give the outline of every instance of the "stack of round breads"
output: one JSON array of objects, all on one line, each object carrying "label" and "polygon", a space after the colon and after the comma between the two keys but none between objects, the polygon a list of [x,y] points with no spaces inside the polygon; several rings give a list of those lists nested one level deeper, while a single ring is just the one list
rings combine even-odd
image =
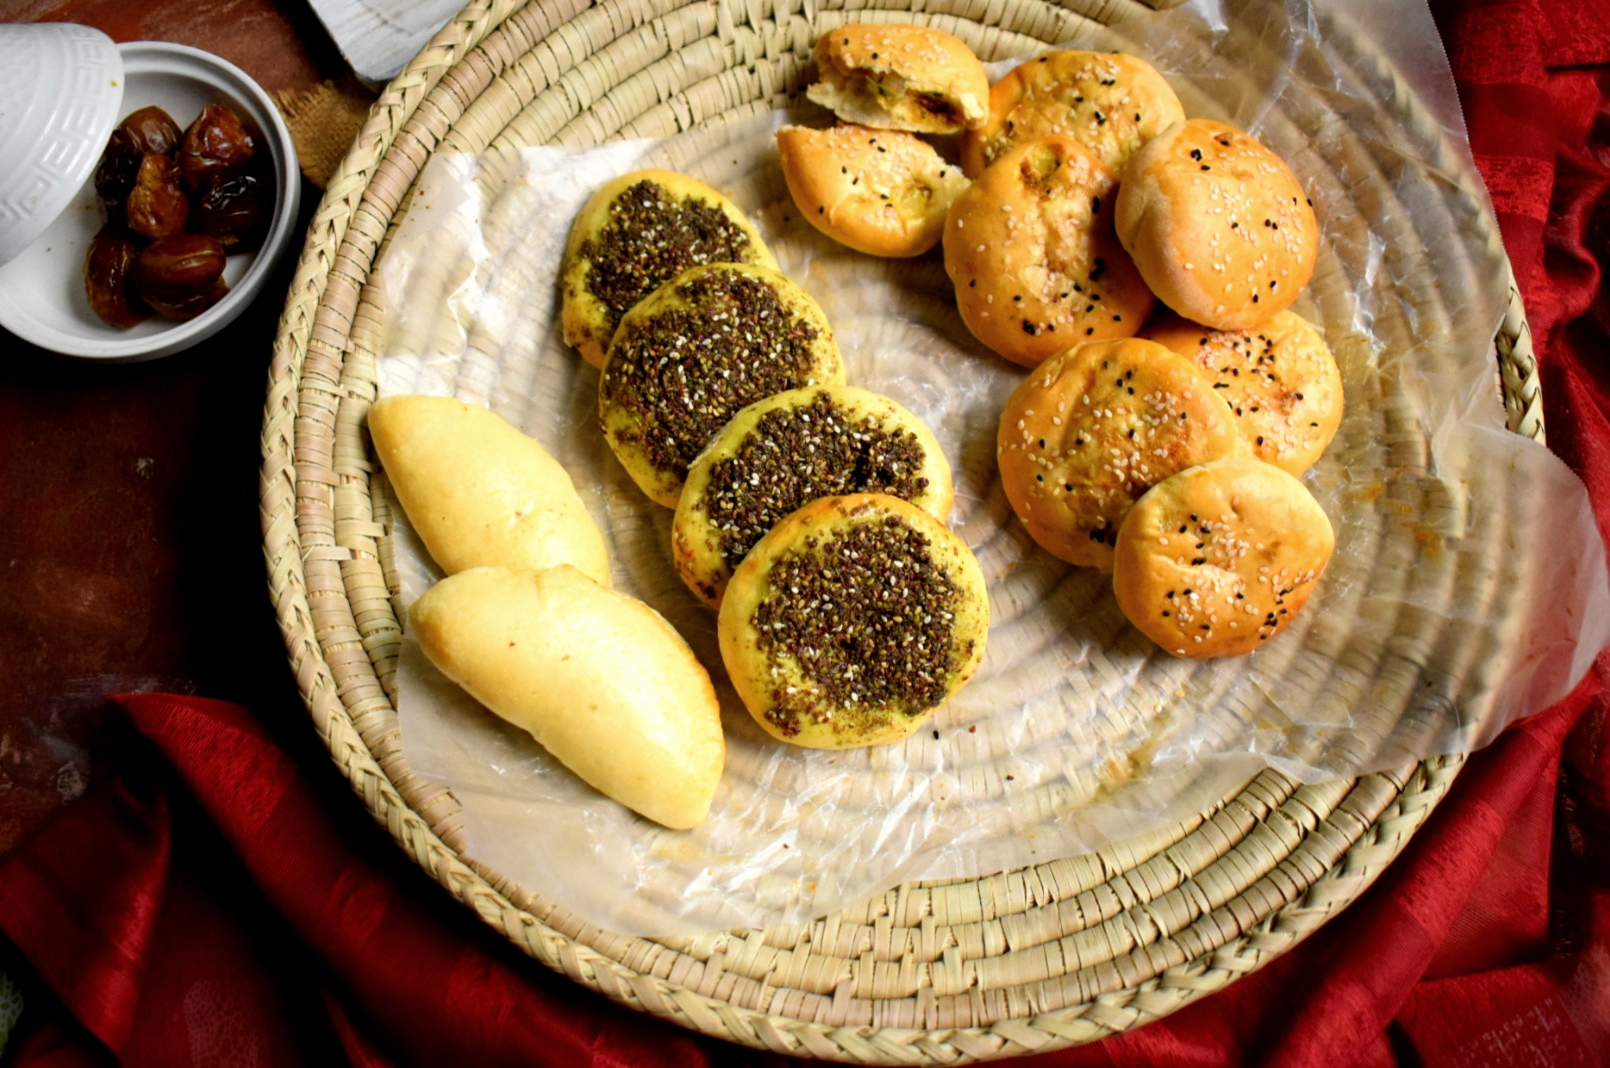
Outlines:
[{"label": "stack of round breads", "polygon": [[[1307,285],[1318,254],[1318,225],[1312,205],[1286,162],[1254,138],[1221,122],[1188,118],[1165,78],[1137,56],[1069,50],[1052,52],[1018,66],[988,90],[986,109],[962,106],[982,96],[983,66],[959,40],[927,27],[848,26],[823,34],[815,47],[821,81],[806,94],[849,124],[821,131],[789,126],[778,134],[781,164],[796,205],[819,230],[853,248],[882,255],[916,255],[940,242],[963,322],[985,347],[1032,371],[1008,401],[999,425],[996,453],[1006,497],[1036,543],[1060,559],[1113,572],[1117,602],[1135,626],[1175,656],[1218,656],[1250,652],[1289,624],[1329,559],[1335,540],[1326,515],[1298,479],[1330,443],[1343,411],[1340,375],[1319,332],[1287,309]],[[960,132],[960,176],[920,134]]]},{"label": "stack of round breads", "polygon": [[675,509],[671,555],[685,584],[719,614],[719,645],[735,689],[756,721],[776,738],[811,747],[859,746],[904,738],[976,671],[984,650],[989,613],[981,571],[967,546],[946,527],[953,496],[950,468],[935,438],[913,413],[888,398],[849,385],[833,332],[816,301],[784,275],[741,210],[701,181],[667,171],[638,171],[607,184],[591,198],[573,225],[561,270],[566,338],[600,368],[599,423],[605,439],[633,481],[656,503]]}]

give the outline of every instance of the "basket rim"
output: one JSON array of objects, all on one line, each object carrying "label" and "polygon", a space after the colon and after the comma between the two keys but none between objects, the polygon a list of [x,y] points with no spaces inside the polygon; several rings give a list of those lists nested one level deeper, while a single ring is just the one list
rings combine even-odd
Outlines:
[{"label": "basket rim", "polygon": [[[1105,997],[1068,1009],[981,1026],[932,1029],[915,1038],[874,1028],[847,1028],[737,1007],[715,994],[710,968],[687,968],[672,977],[624,963],[633,953],[614,944],[631,941],[686,955],[710,948],[667,940],[630,940],[582,929],[555,907],[538,914],[533,897],[466,857],[405,796],[390,768],[377,758],[354,716],[354,707],[386,696],[344,692],[334,673],[309,595],[308,566],[334,564],[303,546],[296,497],[307,488],[298,476],[297,423],[330,413],[304,411],[309,393],[339,401],[340,383],[304,382],[308,352],[319,345],[345,358],[341,316],[324,298],[334,275],[359,285],[371,265],[345,261],[341,253],[350,229],[387,228],[373,205],[391,206],[393,221],[406,189],[385,188],[384,158],[411,122],[431,122],[432,93],[454,93],[453,68],[526,4],[513,0],[477,0],[450,22],[382,94],[316,210],[276,337],[264,419],[260,501],[271,597],[304,702],[333,758],[371,811],[404,850],[455,896],[543,964],[632,1008],[653,1013],[705,1034],[780,1052],[873,1063],[909,1062],[924,1044],[952,1060],[986,1059],[1081,1042],[1130,1029],[1217,989],[1282,953],[1334,913],[1303,897],[1265,915],[1255,929],[1168,970],[1169,982],[1157,976],[1125,989],[1123,998]],[[1381,873],[1445,794],[1465,760],[1456,754],[1348,784],[1366,822],[1358,836],[1326,864],[1327,876],[1310,883],[1332,903],[1351,901]],[[1543,440],[1540,382],[1523,306],[1511,276],[1509,310],[1497,334],[1498,378],[1511,430]],[[1390,822],[1394,834],[1384,843],[1378,829]],[[618,951],[602,952],[598,940]]]}]

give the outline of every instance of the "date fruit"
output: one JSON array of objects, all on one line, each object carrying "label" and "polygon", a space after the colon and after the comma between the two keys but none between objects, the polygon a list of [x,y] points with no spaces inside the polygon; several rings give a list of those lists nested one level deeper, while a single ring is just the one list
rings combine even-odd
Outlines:
[{"label": "date fruit", "polygon": [[177,149],[181,136],[180,128],[166,111],[156,106],[148,106],[130,113],[112,133],[94,174],[94,183],[100,205],[110,220],[120,221],[124,203],[133,187],[143,157],[148,154],[170,155]]},{"label": "date fruit", "polygon": [[85,262],[84,277],[87,295],[91,307],[98,317],[111,326],[126,328],[134,326],[150,317],[151,311],[139,297],[132,286],[132,269],[140,250],[135,242],[109,224],[102,227],[93,240]]},{"label": "date fruit", "polygon": [[133,274],[135,290],[142,299],[160,314],[177,319],[191,318],[210,307],[229,291],[222,277],[226,256],[221,243],[215,238],[201,234],[177,234],[154,242],[139,253],[134,263]]},{"label": "date fruit", "polygon": [[171,156],[147,154],[142,157],[133,188],[128,195],[125,207],[126,225],[136,235],[153,240],[165,238],[183,230],[190,214],[190,202],[181,186],[179,166]]},{"label": "date fruit", "polygon": [[255,152],[255,142],[237,114],[225,104],[208,104],[185,132],[179,154],[185,185],[192,193],[201,193],[211,184],[243,173]]},{"label": "date fruit", "polygon": [[197,200],[192,217],[192,229],[217,238],[228,253],[250,251],[260,246],[268,219],[267,204],[268,196],[261,181],[254,175],[247,174],[213,183]]}]

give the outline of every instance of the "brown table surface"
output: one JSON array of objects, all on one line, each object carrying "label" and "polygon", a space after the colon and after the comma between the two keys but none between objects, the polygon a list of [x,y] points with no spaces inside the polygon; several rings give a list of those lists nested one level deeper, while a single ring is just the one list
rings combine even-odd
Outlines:
[{"label": "brown table surface", "polygon": [[[314,742],[307,718],[291,721],[300,705],[268,597],[257,504],[259,437],[274,332],[300,246],[299,238],[260,298],[219,335],[186,352],[140,365],[108,365],[56,356],[0,331],[0,856],[53,810],[78,796],[98,771],[104,695],[121,691],[162,689],[234,700],[280,716],[274,732],[294,744]],[[71,21],[96,26],[118,41],[165,40],[202,48],[234,62],[270,92],[305,89],[346,72],[346,63],[311,8],[298,0],[67,0],[0,0],[0,22]],[[304,182],[300,234],[317,204],[319,191]]]}]

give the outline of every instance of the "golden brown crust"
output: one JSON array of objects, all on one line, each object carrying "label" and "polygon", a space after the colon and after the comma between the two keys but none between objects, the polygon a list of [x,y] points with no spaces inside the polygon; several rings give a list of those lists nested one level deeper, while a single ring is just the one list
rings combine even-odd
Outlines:
[{"label": "golden brown crust", "polygon": [[884,257],[912,257],[926,252],[939,243],[946,212],[968,183],[959,170],[945,162],[930,144],[904,132],[845,125],[826,130],[790,126],[778,131],[777,139],[782,169],[793,200],[803,216],[824,234],[858,251]]},{"label": "golden brown crust", "polygon": [[1334,534],[1327,516],[1299,480],[1271,465],[1247,456],[1216,461],[1186,470],[1156,485],[1133,506],[1119,531],[1113,584],[1118,603],[1133,624],[1172,655],[1196,658],[1240,655],[1253,651],[1288,626],[1309,597],[1334,550]]},{"label": "golden brown crust", "polygon": [[1166,313],[1150,321],[1141,334],[1198,363],[1214,381],[1214,386],[1237,415],[1237,428],[1253,455],[1294,475],[1302,475],[1318,459],[1333,438],[1343,414],[1343,386],[1335,360],[1317,329],[1288,309],[1259,327],[1238,331],[1217,331]]},{"label": "golden brown crust", "polygon": [[835,112],[842,120],[866,126],[926,133],[953,133],[981,124],[987,116],[990,89],[986,72],[970,48],[952,34],[927,26],[849,24],[821,35],[814,46],[820,80],[806,89],[809,99]]},{"label": "golden brown crust", "polygon": [[1154,305],[1154,299],[1113,231],[1114,175],[1072,138],[1051,138],[1015,147],[995,163],[956,200],[946,220],[943,240],[946,269],[954,284],[963,321],[983,344],[1010,360],[1030,367],[1082,341],[1135,335]]},{"label": "golden brown crust", "polygon": [[964,173],[973,178],[1014,145],[1049,136],[1069,136],[1078,140],[1117,174],[1131,154],[1143,143],[1185,117],[1182,106],[1170,86],[1150,64],[1132,55],[1069,50],[1049,53],[1013,69],[991,88],[988,120],[964,137],[961,159]]},{"label": "golden brown crust", "polygon": [[889,398],[849,385],[824,385],[784,391],[738,411],[694,462],[679,500],[672,528],[673,561],[684,582],[713,609],[719,607],[732,572],[751,548],[777,523],[811,500],[857,492],[880,492],[907,499],[943,523],[953,504],[953,485],[949,463],[933,434],[911,411]]},{"label": "golden brown crust", "polygon": [[[775,269],[778,264],[751,222],[738,207],[707,184],[685,175],[660,169],[645,169],[621,176],[604,185],[588,201],[571,227],[561,265],[561,322],[565,338],[592,365],[599,368],[621,317],[631,306],[684,269],[711,262],[744,262]],[[651,229],[665,237],[651,240],[647,235]]]},{"label": "golden brown crust", "polygon": [[448,575],[472,567],[495,565],[537,569],[570,563],[604,586],[610,585],[610,569],[604,540],[577,493],[567,471],[538,442],[487,409],[445,396],[407,395],[380,399],[369,408],[368,425],[374,448],[408,519],[433,559]]},{"label": "golden brown crust", "polygon": [[1218,329],[1239,330],[1259,326],[1290,305],[1309,282],[1318,254],[1318,223],[1300,182],[1281,158],[1251,136],[1222,123],[1195,118],[1167,130],[1144,145],[1125,166],[1117,199],[1116,232],[1149,286],[1163,303],[1186,318]]},{"label": "golden brown crust", "polygon": [[467,570],[438,583],[410,607],[410,626],[430,660],[447,676],[495,713],[531,733],[552,754],[590,785],[644,816],[673,829],[691,828],[707,815],[723,770],[725,747],[718,702],[709,675],[671,625],[644,603],[601,587],[568,565],[538,571],[483,568]]},{"label": "golden brown crust", "polygon": [[1153,485],[1185,468],[1241,452],[1232,414],[1201,369],[1152,341],[1125,339],[1085,344],[1041,365],[1020,384],[1005,405],[998,431],[997,458],[1006,498],[1037,544],[1067,562],[1111,571],[1119,527],[1132,504]]},{"label": "golden brown crust", "polygon": [[759,725],[780,740],[812,748],[847,748],[901,740],[920,727],[929,714],[973,676],[982,660],[989,626],[988,598],[980,565],[963,541],[925,511],[896,498],[872,493],[819,499],[789,516],[756,545],[734,574],[719,614],[718,631],[723,658],[736,691]]},{"label": "golden brown crust", "polygon": [[687,270],[640,302],[624,316],[607,352],[599,389],[599,419],[607,442],[634,481],[652,499],[668,508],[676,508],[689,465],[738,410],[776,392],[808,385],[844,382],[843,362],[826,317],[811,295],[778,271],[742,264],[714,264]]}]

